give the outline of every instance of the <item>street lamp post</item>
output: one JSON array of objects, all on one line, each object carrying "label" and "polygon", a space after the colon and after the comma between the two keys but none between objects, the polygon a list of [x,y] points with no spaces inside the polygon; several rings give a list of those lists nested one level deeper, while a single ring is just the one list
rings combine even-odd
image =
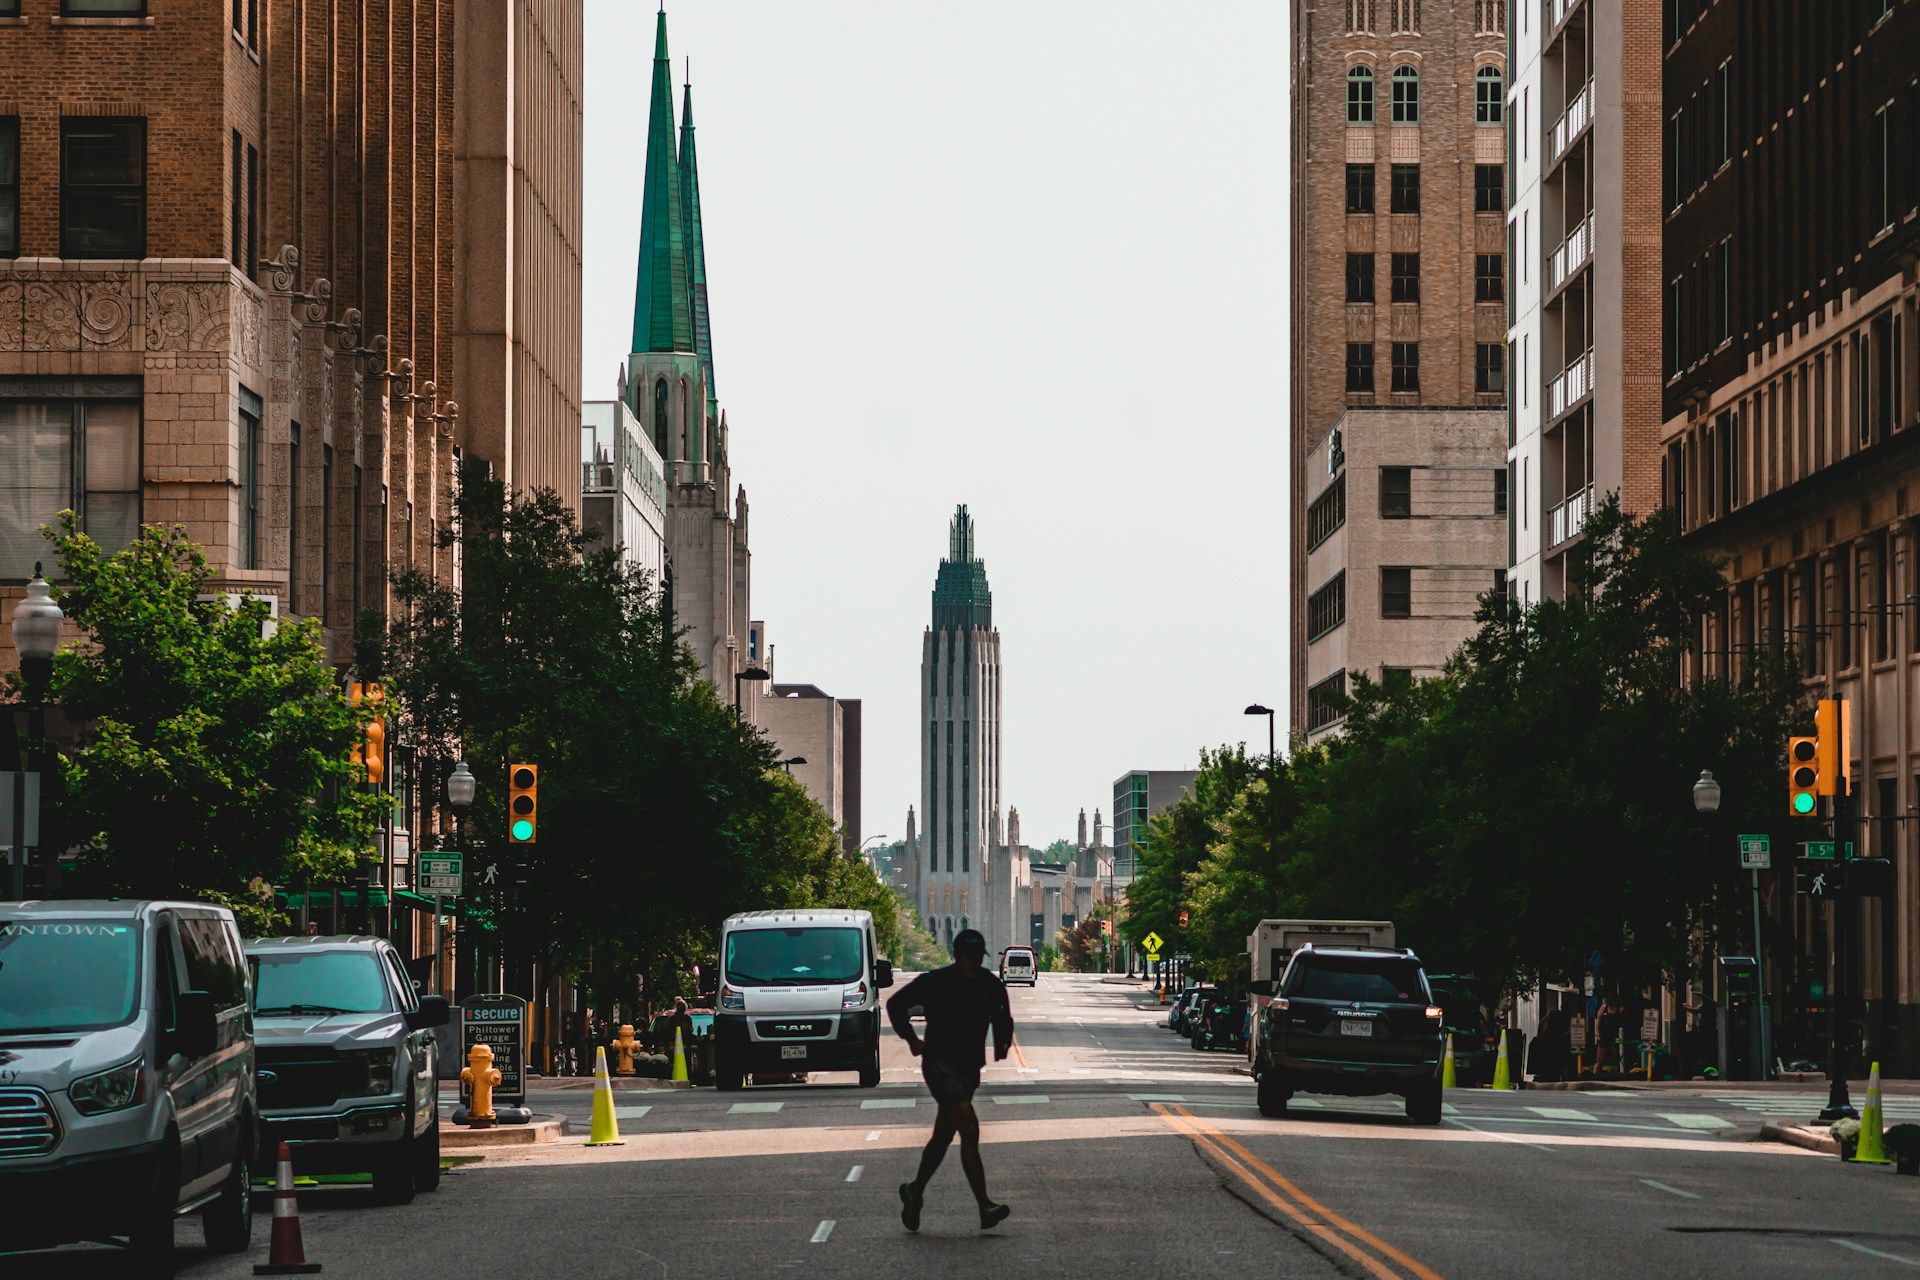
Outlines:
[{"label": "street lamp post", "polygon": [[[455,838],[461,849],[463,864],[465,860],[464,819],[477,793],[477,779],[463,760],[455,763],[446,783],[447,798],[455,816]],[[442,895],[436,893],[434,899],[434,958],[432,970],[435,988],[442,995],[447,994],[443,977],[443,954],[442,923],[444,908]]]},{"label": "street lamp post", "polygon": [[1270,770],[1274,767],[1277,755],[1275,718],[1276,714],[1271,708],[1256,703],[1245,708],[1244,714],[1251,716],[1262,715],[1267,716],[1269,728],[1269,741],[1268,766]]},{"label": "street lamp post", "polygon": [[741,684],[745,681],[763,682],[771,679],[771,674],[760,666],[749,666],[734,675],[735,692],[735,709],[738,716],[742,710]]},{"label": "street lamp post", "polygon": [[[1760,898],[1757,868],[1750,871],[1754,951],[1756,974],[1756,1001],[1759,1024],[1759,1080],[1768,1080],[1772,1061],[1770,1020],[1765,989],[1765,968],[1761,924]],[[1695,810],[1704,817],[1718,813],[1723,790],[1710,771],[1704,769],[1692,789]],[[1711,842],[1709,838],[1709,857],[1711,857]]]},{"label": "street lamp post", "polygon": [[[12,639],[19,659],[26,692],[28,749],[33,753],[30,761],[23,756],[14,791],[14,846],[11,852],[13,897],[24,898],[29,826],[28,777],[39,779],[32,798],[31,828],[38,842],[42,815],[41,790],[46,770],[45,731],[45,702],[64,614],[51,597],[50,588],[37,563],[34,576],[27,586],[25,597],[17,604],[11,616]],[[58,896],[58,853],[46,860],[44,891],[49,898]]]},{"label": "street lamp post", "polygon": [[804,765],[808,763],[807,757],[796,755],[779,762],[782,768],[790,775],[792,766],[797,765]]}]

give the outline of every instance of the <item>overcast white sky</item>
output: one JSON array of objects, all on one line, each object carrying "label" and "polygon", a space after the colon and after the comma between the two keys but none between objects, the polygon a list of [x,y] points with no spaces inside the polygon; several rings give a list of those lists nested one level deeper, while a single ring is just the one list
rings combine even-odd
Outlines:
[{"label": "overcast white sky", "polygon": [[[1266,735],[1241,709],[1257,700],[1285,712],[1286,6],[1278,0],[967,0],[671,0],[667,18],[676,79],[691,56],[718,389],[731,426],[731,461],[752,505],[753,607],[776,647],[777,676],[864,700],[864,832],[898,837],[919,791],[916,714],[921,638],[954,504],[969,503],[992,587],[1005,668],[1004,791],[1032,845],[1072,836],[1078,808],[1111,810],[1112,780],[1131,768],[1191,768],[1201,746]],[[629,346],[655,6],[646,0],[588,0],[586,18],[585,396],[607,399]]]}]

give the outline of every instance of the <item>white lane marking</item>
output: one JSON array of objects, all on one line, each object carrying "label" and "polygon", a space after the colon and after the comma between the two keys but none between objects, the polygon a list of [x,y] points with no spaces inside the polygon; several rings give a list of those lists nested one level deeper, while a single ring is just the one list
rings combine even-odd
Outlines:
[{"label": "white lane marking", "polygon": [[861,1110],[898,1109],[908,1109],[916,1107],[918,1098],[881,1098],[877,1099],[866,1099],[861,1102]]},{"label": "white lane marking", "polygon": [[837,1221],[829,1219],[821,1222],[814,1232],[810,1242],[816,1244],[823,1243],[827,1240]]},{"label": "white lane marking", "polygon": [[1327,1105],[1316,1099],[1296,1097],[1289,1100],[1288,1108],[1312,1109],[1325,1109]]},{"label": "white lane marking", "polygon": [[1700,1198],[1697,1194],[1651,1179],[1643,1178],[1638,1180],[1645,1185],[1683,1198],[1694,1199]]},{"label": "white lane marking", "polygon": [[1553,1153],[1555,1149],[1520,1139],[1511,1135],[1492,1130],[1483,1129],[1455,1117],[1447,1119],[1449,1123],[1464,1129],[1496,1138],[1513,1144],[1527,1146],[1544,1152]]},{"label": "white lane marking", "polygon": [[1019,1074],[1038,1074],[1040,1069],[1036,1067],[1026,1066],[1028,1067],[1017,1067],[1015,1071]]},{"label": "white lane marking", "polygon": [[871,1142],[876,1141],[881,1137],[881,1130],[872,1130],[867,1136],[865,1140]]},{"label": "white lane marking", "polygon": [[1161,1102],[1184,1103],[1188,1100],[1184,1095],[1165,1093],[1135,1093],[1127,1095],[1128,1100],[1136,1102]]},{"label": "white lane marking", "polygon": [[1455,1115],[1459,1114],[1458,1110],[1453,1104],[1443,1102],[1442,1107],[1442,1111],[1443,1115]]},{"label": "white lane marking", "polygon": [[1874,1257],[1896,1262],[1906,1266],[1920,1268],[1920,1261],[1870,1248],[1852,1241],[1838,1238],[1830,1238],[1831,1243]]},{"label": "white lane marking", "polygon": [[1660,1113],[1662,1118],[1682,1128],[1698,1130],[1716,1130],[1736,1127],[1731,1123],[1719,1117],[1705,1114],[1671,1113]]},{"label": "white lane marking", "polygon": [[728,1114],[767,1114],[779,1112],[783,1106],[783,1102],[739,1102],[732,1105],[729,1109]]},{"label": "white lane marking", "polygon": [[1528,1106],[1526,1109],[1541,1117],[1552,1120],[1592,1122],[1596,1120],[1595,1116],[1587,1112],[1572,1108],[1539,1106]]},{"label": "white lane marking", "polygon": [[1048,1095],[1040,1094],[1021,1094],[1019,1095],[996,1095],[992,1097],[992,1101],[1000,1105],[1043,1104],[1050,1102]]},{"label": "white lane marking", "polygon": [[852,1166],[845,1180],[848,1183],[853,1183],[859,1180],[865,1166],[856,1164]]},{"label": "white lane marking", "polygon": [[642,1118],[652,1110],[651,1105],[638,1105],[636,1106],[615,1106],[615,1114],[618,1120],[637,1120]]}]

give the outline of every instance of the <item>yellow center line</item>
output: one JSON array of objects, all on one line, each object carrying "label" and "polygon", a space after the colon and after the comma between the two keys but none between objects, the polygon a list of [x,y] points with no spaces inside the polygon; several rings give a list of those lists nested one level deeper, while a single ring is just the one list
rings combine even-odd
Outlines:
[{"label": "yellow center line", "polygon": [[1182,1106],[1154,1104],[1156,1111],[1177,1116],[1195,1126],[1197,1131],[1189,1134],[1232,1152],[1239,1163],[1263,1176],[1276,1188],[1304,1209],[1321,1217],[1334,1227],[1398,1263],[1420,1280],[1443,1280],[1439,1274],[1401,1250],[1332,1210],[1308,1194],[1232,1137],[1206,1124]]}]

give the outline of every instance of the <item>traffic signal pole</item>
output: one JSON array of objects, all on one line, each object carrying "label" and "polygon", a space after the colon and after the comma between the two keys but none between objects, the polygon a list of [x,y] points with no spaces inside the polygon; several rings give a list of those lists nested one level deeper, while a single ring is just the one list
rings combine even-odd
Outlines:
[{"label": "traffic signal pole", "polygon": [[[1851,930],[1848,926],[1849,906],[1844,891],[1832,896],[1832,928],[1829,933],[1831,976],[1827,1002],[1829,1049],[1828,1063],[1829,1099],[1818,1118],[1829,1122],[1843,1118],[1858,1118],[1858,1112],[1851,1106],[1842,1041],[1842,1022],[1840,1010]],[[1850,796],[1844,779],[1835,789],[1832,799],[1832,823],[1836,865],[1844,869]]]}]

